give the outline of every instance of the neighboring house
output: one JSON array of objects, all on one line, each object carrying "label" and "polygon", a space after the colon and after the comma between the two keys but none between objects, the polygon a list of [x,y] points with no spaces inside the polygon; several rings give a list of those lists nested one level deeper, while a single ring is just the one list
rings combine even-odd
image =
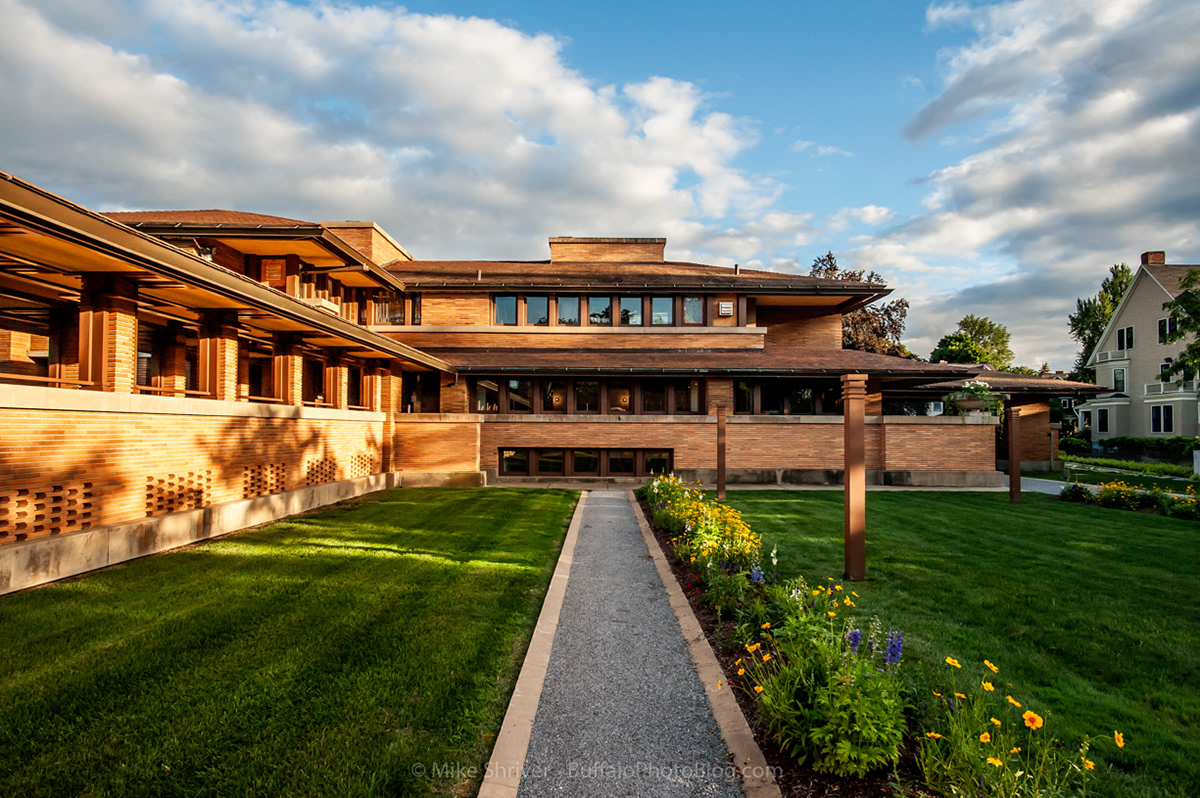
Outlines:
[{"label": "neighboring house", "polygon": [[1087,364],[1096,369],[1096,382],[1106,390],[1091,400],[1076,407],[1081,427],[1092,429],[1093,440],[1116,436],[1151,437],[1196,436],[1198,431],[1197,381],[1177,378],[1164,382],[1160,376],[1186,346],[1186,340],[1167,344],[1164,339],[1173,328],[1163,304],[1180,295],[1179,283],[1194,266],[1166,264],[1164,251],[1142,253],[1140,266],[1127,293],[1119,304]]}]

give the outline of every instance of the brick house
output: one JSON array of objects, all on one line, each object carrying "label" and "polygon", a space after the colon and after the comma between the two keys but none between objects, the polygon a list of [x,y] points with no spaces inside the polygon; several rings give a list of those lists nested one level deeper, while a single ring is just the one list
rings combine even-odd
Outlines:
[{"label": "brick house", "polygon": [[550,259],[537,262],[438,262],[417,260],[372,222],[311,222],[226,211],[97,213],[0,172],[0,594],[260,523],[363,492],[399,484],[482,484],[516,479],[633,478],[671,469],[706,481],[714,475],[718,413],[727,412],[729,481],[836,483],[843,467],[842,375],[866,378],[865,448],[869,482],[932,485],[996,485],[994,418],[893,415],[889,404],[914,387],[973,375],[969,367],[932,364],[841,349],[841,316],[889,293],[878,285],[666,261],[664,239],[550,239]]},{"label": "brick house", "polygon": [[1200,433],[1197,384],[1193,379],[1164,381],[1159,377],[1186,346],[1185,340],[1169,344],[1165,340],[1172,323],[1162,305],[1180,295],[1180,282],[1194,266],[1167,264],[1164,251],[1142,253],[1141,263],[1126,294],[1116,309],[1086,365],[1096,368],[1096,382],[1106,390],[1077,408],[1081,427],[1090,428],[1094,441],[1115,436],[1153,437],[1194,436]]}]

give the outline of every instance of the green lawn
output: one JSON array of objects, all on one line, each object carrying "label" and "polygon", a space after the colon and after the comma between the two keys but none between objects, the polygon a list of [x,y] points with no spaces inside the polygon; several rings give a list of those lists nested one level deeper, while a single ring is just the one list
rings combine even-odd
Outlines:
[{"label": "green lawn", "polygon": [[187,549],[0,599],[0,796],[112,795],[417,795],[471,792],[471,778],[417,778],[412,771],[443,763],[481,767],[489,755],[578,494],[557,490],[401,489]]},{"label": "green lawn", "polygon": [[[1108,736],[1093,751],[1098,770],[1113,769],[1092,795],[1193,797],[1200,792],[1200,527],[1194,522],[1058,502],[1049,496],[1025,494],[1021,505],[1010,505],[1006,493],[872,492],[868,494],[868,582],[853,586],[861,595],[858,613],[906,633],[906,656],[923,661],[931,679],[943,679],[950,669],[942,662],[948,654],[963,662],[965,678],[980,678],[984,657],[1001,667],[1000,677],[1025,704],[1047,714],[1051,732],[1075,743],[1088,733]],[[842,492],[736,491],[728,496],[763,539],[765,553],[778,543],[780,572],[819,581],[842,574]],[[1120,753],[1110,742],[1114,728],[1125,732],[1127,745]]]}]

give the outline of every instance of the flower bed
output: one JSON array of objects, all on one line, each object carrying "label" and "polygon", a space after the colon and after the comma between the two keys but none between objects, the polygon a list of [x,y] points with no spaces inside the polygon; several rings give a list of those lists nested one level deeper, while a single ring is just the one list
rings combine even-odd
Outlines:
[{"label": "flower bed", "polygon": [[977,688],[960,686],[966,671],[951,657],[938,672],[904,660],[902,633],[885,631],[879,618],[865,621],[859,594],[833,579],[814,586],[801,579],[783,580],[775,569],[776,551],[764,571],[761,542],[735,509],[716,502],[672,476],[659,477],[639,491],[665,550],[675,558],[675,572],[694,606],[771,764],[784,766],[784,794],[835,794],[851,796],[916,795],[927,789],[946,795],[1053,796],[1086,793],[1093,766],[1087,756],[1094,739],[1081,740],[1076,749],[1055,739],[1050,711],[1025,706],[1010,684],[998,690],[997,666],[984,660]]},{"label": "flower bed", "polygon": [[1200,520],[1200,508],[1197,504],[1193,486],[1188,485],[1183,496],[1172,496],[1160,490],[1141,490],[1118,480],[1101,484],[1095,493],[1079,483],[1068,483],[1060,490],[1059,497],[1062,501],[1097,505],[1105,508],[1138,511],[1147,511],[1174,518]]}]

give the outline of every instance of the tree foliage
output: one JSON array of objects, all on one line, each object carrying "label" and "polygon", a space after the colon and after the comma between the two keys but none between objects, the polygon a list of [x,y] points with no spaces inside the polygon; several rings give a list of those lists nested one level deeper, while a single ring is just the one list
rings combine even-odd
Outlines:
[{"label": "tree foliage", "polygon": [[1004,325],[984,317],[969,314],[959,321],[956,332],[943,336],[931,354],[930,360],[935,363],[945,359],[948,363],[989,363],[1002,372],[1012,365],[1013,353],[1009,345],[1012,336]]},{"label": "tree foliage", "polygon": [[941,338],[930,356],[930,361],[934,363],[945,361],[949,363],[963,363],[970,364],[986,362],[986,352],[964,332],[956,332],[945,335]]},{"label": "tree foliage", "polygon": [[1163,376],[1170,377],[1180,376],[1186,380],[1193,380],[1200,371],[1200,290],[1200,270],[1190,269],[1178,286],[1183,292],[1173,300],[1163,304],[1163,309],[1169,312],[1171,318],[1175,323],[1175,329],[1167,335],[1166,343],[1173,343],[1191,337],[1190,341],[1183,351],[1172,361],[1169,372]]},{"label": "tree foliage", "polygon": [[[900,342],[904,332],[909,304],[906,299],[898,299],[843,314],[843,348],[914,359],[916,357]],[[842,269],[837,263],[835,255],[830,251],[815,260],[810,271],[811,276],[826,279],[863,282],[872,285],[883,286],[884,279],[874,271]]]},{"label": "tree foliage", "polygon": [[1068,322],[1072,337],[1081,345],[1071,376],[1072,380],[1095,383],[1095,369],[1086,365],[1091,356],[1115,310],[1132,283],[1132,272],[1125,262],[1111,266],[1108,277],[1103,280],[1099,291],[1095,296],[1077,300],[1075,313],[1069,316]]}]

